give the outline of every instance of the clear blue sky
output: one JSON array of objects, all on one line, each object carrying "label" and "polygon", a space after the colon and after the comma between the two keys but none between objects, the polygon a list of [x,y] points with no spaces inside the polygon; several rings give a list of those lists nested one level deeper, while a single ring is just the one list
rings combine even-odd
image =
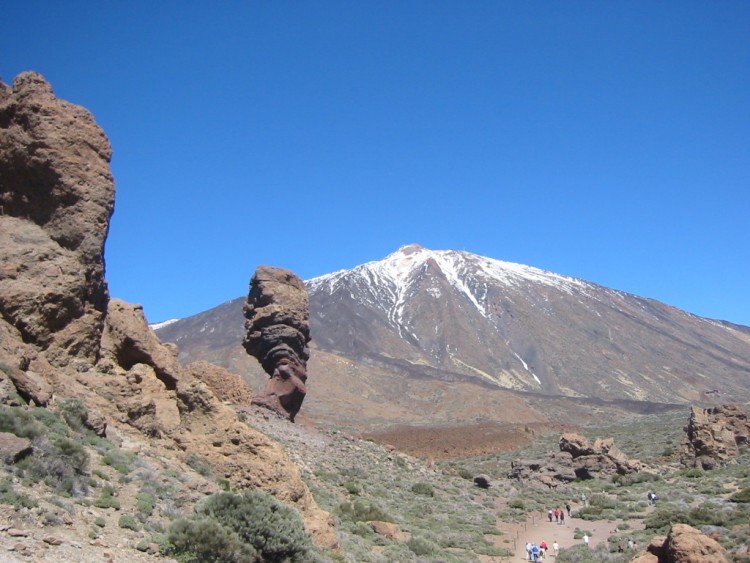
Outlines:
[{"label": "clear blue sky", "polygon": [[117,202],[105,253],[111,295],[143,305],[150,322],[191,315],[247,293],[249,279],[259,264],[287,267],[305,279],[382,258],[403,244],[418,243],[432,249],[461,249],[494,258],[531,265],[669,303],[698,315],[750,324],[750,1],[731,1],[293,1],[139,1],[117,2],[12,0],[4,3],[0,20],[0,75],[6,83],[22,70],[39,70],[51,83],[58,96],[90,109],[113,143]]}]

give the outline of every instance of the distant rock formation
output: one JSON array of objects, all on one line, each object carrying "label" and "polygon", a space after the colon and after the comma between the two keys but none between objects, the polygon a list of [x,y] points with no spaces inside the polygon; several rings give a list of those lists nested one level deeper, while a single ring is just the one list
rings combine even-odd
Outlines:
[{"label": "distant rock formation", "polygon": [[636,459],[630,459],[617,447],[612,438],[596,439],[592,446],[585,437],[571,433],[566,433],[561,436],[559,443],[560,451],[571,453],[576,474],[580,478],[588,478],[598,474],[608,475],[619,474],[623,475],[641,471],[641,462]]},{"label": "distant rock formation", "polygon": [[725,549],[715,540],[703,534],[698,530],[686,524],[674,524],[671,528],[668,536],[655,537],[648,546],[646,552],[633,559],[630,563],[728,563],[729,560]]},{"label": "distant rock formation", "polygon": [[253,398],[252,404],[266,407],[279,413],[293,421],[299,411],[306,394],[306,363],[309,358],[308,343],[310,339],[308,294],[303,281],[287,269],[260,266],[252,277],[249,293],[244,308],[246,335],[242,344],[247,352],[258,359],[263,368],[270,376],[263,392]]},{"label": "distant rock formation", "polygon": [[[317,506],[298,469],[279,445],[239,420],[236,412],[221,402],[249,398],[249,388],[229,392],[227,386],[242,385],[241,378],[203,364],[179,365],[176,346],[162,344],[148,325],[141,306],[108,298],[103,251],[114,206],[114,183],[109,169],[110,143],[87,110],[56,98],[49,84],[38,73],[28,72],[17,76],[12,88],[0,83],[0,405],[23,408],[25,404],[54,405],[57,399],[77,398],[87,410],[83,425],[106,437],[128,434],[138,442],[146,435],[167,454],[183,461],[190,455],[198,455],[235,488],[259,488],[298,508],[316,543],[332,547],[337,543],[330,515]],[[4,441],[0,448],[4,455],[20,455],[23,444]],[[305,346],[296,352],[304,365],[307,354]],[[282,357],[281,350],[274,350],[268,361]]]},{"label": "distant rock formation", "polygon": [[583,436],[571,433],[562,434],[559,443],[560,452],[552,454],[543,460],[516,460],[512,462],[509,477],[532,483],[540,484],[550,488],[579,479],[586,479],[617,474],[628,474],[640,471],[641,461],[628,458],[615,444],[612,438],[595,440],[593,445]]},{"label": "distant rock formation", "polygon": [[705,409],[697,407],[692,407],[688,423],[684,430],[686,435],[681,447],[681,453],[680,458],[683,465],[690,467],[699,467],[707,470],[732,460],[739,455],[739,446],[748,444],[750,440],[750,424],[747,413],[738,405],[722,405]]}]

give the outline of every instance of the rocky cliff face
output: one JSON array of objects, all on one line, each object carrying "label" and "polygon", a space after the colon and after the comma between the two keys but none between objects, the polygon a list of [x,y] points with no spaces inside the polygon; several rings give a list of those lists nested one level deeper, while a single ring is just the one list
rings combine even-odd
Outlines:
[{"label": "rocky cliff face", "polygon": [[108,140],[88,111],[55,97],[49,84],[38,74],[30,72],[17,77],[12,88],[0,84],[0,237],[3,243],[0,249],[0,313],[4,321],[20,334],[22,341],[45,351],[45,358],[57,366],[65,365],[73,358],[96,359],[108,298],[104,272],[103,249],[114,204],[114,185],[109,166],[111,151]]},{"label": "rocky cliff face", "polygon": [[[218,369],[200,362],[184,368],[178,363],[176,346],[162,344],[148,326],[141,307],[108,298],[103,251],[114,203],[114,186],[108,164],[111,152],[107,139],[87,110],[55,98],[50,85],[37,73],[23,73],[10,88],[0,83],[0,369],[0,404],[54,405],[56,401],[74,397],[84,403],[89,416],[85,422],[100,435],[126,436],[130,444],[147,442],[157,447],[164,456],[183,461],[196,455],[235,488],[262,488],[298,508],[318,544],[333,546],[336,542],[330,516],[317,507],[300,474],[279,445],[239,420],[236,412],[221,401],[249,399],[250,391],[228,393]],[[230,383],[245,386],[235,375]]]}]

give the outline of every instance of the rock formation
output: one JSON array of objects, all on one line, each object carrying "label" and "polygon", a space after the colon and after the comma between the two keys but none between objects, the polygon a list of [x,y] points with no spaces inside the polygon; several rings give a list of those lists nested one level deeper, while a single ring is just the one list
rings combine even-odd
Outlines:
[{"label": "rock formation", "polygon": [[[87,110],[56,98],[49,84],[36,72],[18,75],[11,89],[0,82],[0,405],[24,407],[26,403],[45,406],[65,398],[79,399],[87,408],[83,425],[115,441],[152,445],[183,464],[189,456],[198,456],[235,489],[261,488],[298,508],[317,545],[333,546],[337,543],[330,516],[316,505],[298,470],[278,444],[238,420],[237,413],[221,401],[249,397],[249,388],[217,398],[212,388],[225,389],[217,380],[223,373],[198,363],[183,369],[178,363],[176,346],[162,344],[148,326],[141,307],[108,298],[103,251],[114,203],[114,185],[109,167],[110,149],[108,140]],[[17,455],[22,445],[6,442],[2,455]],[[296,351],[303,367],[307,356],[305,347]],[[284,355],[276,349],[270,356],[276,360]],[[244,385],[236,375],[231,384]],[[205,374],[209,384],[200,381]]]},{"label": "rock formation", "polygon": [[249,293],[244,308],[246,334],[243,345],[248,353],[256,358],[270,377],[262,393],[253,398],[252,404],[263,406],[279,413],[293,421],[301,406],[306,393],[306,363],[309,358],[308,343],[310,339],[308,294],[303,282],[293,273],[285,269],[261,266],[255,273],[251,281]]},{"label": "rock formation", "polygon": [[87,109],[56,99],[49,84],[38,73],[28,72],[17,76],[12,88],[0,84],[0,240],[0,316],[21,335],[23,341],[46,351],[46,359],[55,366],[65,365],[73,357],[95,360],[108,299],[108,291],[104,276],[103,250],[114,205],[114,183],[109,167],[111,152],[108,140]]},{"label": "rock formation", "polygon": [[737,405],[721,405],[706,409],[692,407],[688,423],[684,430],[686,435],[681,448],[681,462],[688,467],[699,467],[705,469],[712,469],[718,464],[725,463],[739,456],[739,446],[748,444],[750,437],[750,422],[747,414]]},{"label": "rock formation", "polygon": [[551,488],[563,483],[571,482],[578,478],[586,479],[617,474],[627,474],[639,471],[641,467],[640,461],[628,458],[615,444],[612,438],[595,440],[593,445],[583,436],[571,433],[562,434],[559,443],[560,452],[552,454],[543,460],[514,460],[508,477],[541,484]]},{"label": "rock formation", "polygon": [[655,537],[648,546],[646,552],[633,559],[631,563],[729,563],[726,551],[717,541],[703,534],[698,530],[686,524],[673,524],[667,537]]}]

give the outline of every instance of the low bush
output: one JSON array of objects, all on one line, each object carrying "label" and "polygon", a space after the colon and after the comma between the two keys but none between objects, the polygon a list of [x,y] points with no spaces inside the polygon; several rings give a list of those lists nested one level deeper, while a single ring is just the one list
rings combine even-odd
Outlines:
[{"label": "low bush", "polygon": [[141,530],[141,526],[139,522],[132,516],[128,514],[124,514],[119,517],[118,524],[120,528],[129,529],[137,532]]},{"label": "low bush", "polygon": [[430,484],[422,482],[418,482],[411,487],[411,491],[416,494],[426,496],[433,497],[435,494],[433,487]]},{"label": "low bush", "polygon": [[136,509],[140,516],[144,518],[151,516],[155,508],[156,502],[156,498],[152,495],[144,491],[140,491],[136,496],[137,503],[136,505]]},{"label": "low bush", "polygon": [[[261,491],[251,491],[240,495],[223,492],[212,496],[196,505],[194,518],[190,521],[179,520],[171,527],[169,537],[176,553],[202,554],[200,561],[252,561],[255,553],[264,561],[275,562],[289,562],[304,561],[310,553],[312,545],[300,516],[293,508],[283,505],[270,495]],[[252,546],[252,550],[239,548],[244,544]],[[223,538],[224,542],[216,542],[218,537]]]},{"label": "low bush", "polygon": [[417,556],[428,556],[438,552],[441,550],[440,546],[436,543],[428,539],[420,537],[412,536],[406,543],[407,547]]},{"label": "low bush", "polygon": [[93,502],[93,506],[104,509],[109,508],[113,508],[116,510],[120,510],[121,507],[120,502],[114,495],[114,488],[107,486],[103,488],[101,497]]},{"label": "low bush", "polygon": [[204,517],[193,520],[178,520],[171,526],[168,536],[168,543],[165,552],[181,556],[181,560],[188,561],[193,560],[202,563],[217,561],[229,563],[254,563],[257,559],[257,552],[252,545],[243,542],[237,533],[227,528],[211,518]]},{"label": "low bush", "polygon": [[33,508],[37,506],[37,502],[30,498],[22,494],[17,493],[14,489],[10,481],[4,480],[0,482],[0,503],[10,505],[17,509],[22,507],[29,508]]},{"label": "low bush", "polygon": [[394,522],[393,518],[383,511],[383,509],[373,501],[359,499],[353,502],[346,502],[339,505],[336,510],[337,515],[343,519],[354,522],[361,521],[375,521]]},{"label": "low bush", "polygon": [[70,428],[81,433],[85,432],[84,422],[87,417],[87,411],[82,402],[79,399],[73,398],[60,400],[57,405],[57,410]]},{"label": "low bush", "polygon": [[731,502],[740,503],[750,503],[750,488],[746,488],[732,494],[729,499]]}]

